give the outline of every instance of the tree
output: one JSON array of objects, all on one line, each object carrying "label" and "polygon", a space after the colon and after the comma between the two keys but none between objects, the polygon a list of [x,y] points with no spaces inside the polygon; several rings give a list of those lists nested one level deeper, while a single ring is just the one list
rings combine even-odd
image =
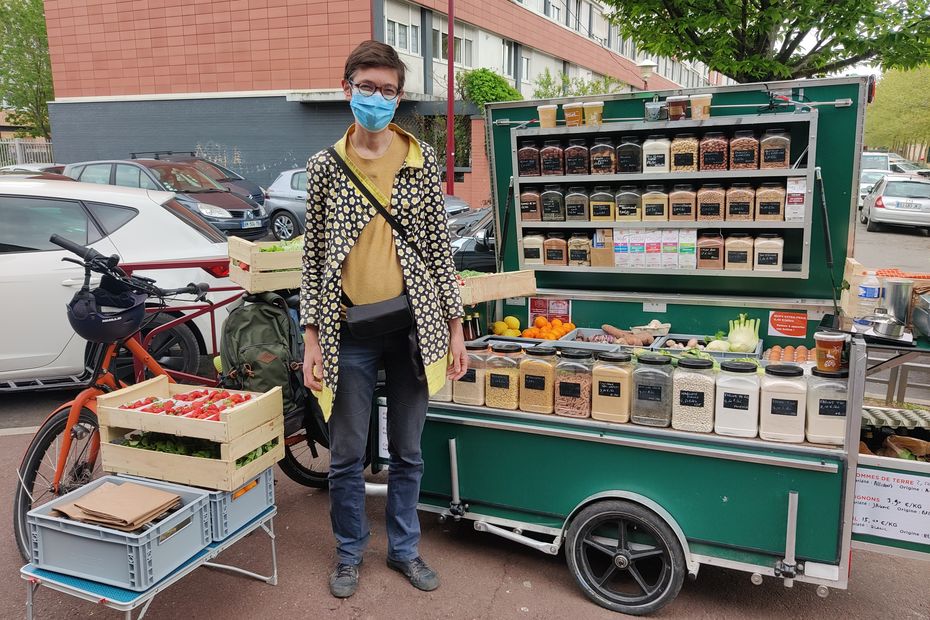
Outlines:
[{"label": "tree", "polygon": [[618,92],[627,84],[608,76],[598,79],[571,78],[561,71],[554,77],[547,67],[537,78],[534,83],[534,91],[533,98],[538,99],[547,99],[563,97],[608,94]]},{"label": "tree", "polygon": [[890,70],[883,75],[877,86],[875,100],[868,108],[866,113],[865,142],[870,147],[880,147],[897,148],[906,144],[930,142],[930,105],[927,101],[927,91],[930,86],[930,64],[917,69],[905,71],[901,70]]},{"label": "tree", "polygon": [[51,137],[47,103],[53,96],[52,78],[43,5],[43,0],[0,0],[0,102],[5,106],[10,122],[30,128],[25,132],[33,136]]},{"label": "tree", "polygon": [[464,100],[469,101],[479,108],[483,115],[485,103],[506,101],[523,100],[522,94],[507,82],[505,78],[491,70],[486,68],[481,68],[457,73],[457,84],[460,95]]},{"label": "tree", "polygon": [[912,68],[930,61],[930,0],[696,0],[606,0],[621,35],[634,41],[639,49],[651,55],[674,57],[680,60],[697,61],[740,82],[803,78],[832,74],[863,62],[871,62],[886,68]]}]

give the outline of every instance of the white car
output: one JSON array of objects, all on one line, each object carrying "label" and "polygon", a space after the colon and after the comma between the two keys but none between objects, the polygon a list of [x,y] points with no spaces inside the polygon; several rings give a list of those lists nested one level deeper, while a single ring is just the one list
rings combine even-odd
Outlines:
[{"label": "white car", "polygon": [[888,174],[888,170],[874,169],[863,169],[860,173],[859,192],[858,207],[861,212],[863,206],[865,197],[869,194],[871,190],[884,176]]},{"label": "white car", "polygon": [[[225,235],[176,201],[172,193],[75,182],[23,178],[6,180],[0,177],[0,310],[0,391],[50,386],[79,385],[84,381],[86,342],[74,333],[66,317],[66,305],[83,283],[83,268],[61,259],[74,256],[48,241],[54,233],[108,255],[118,254],[121,264],[227,256]],[[156,358],[169,367],[195,373],[201,357],[212,347],[209,313],[157,336]],[[180,288],[191,282],[205,282],[213,286],[230,285],[227,277],[218,278],[199,267],[142,272],[163,288]],[[227,312],[217,312],[217,329]],[[99,282],[100,275],[93,274],[92,283]],[[165,315],[159,315],[158,321],[171,320]]]}]

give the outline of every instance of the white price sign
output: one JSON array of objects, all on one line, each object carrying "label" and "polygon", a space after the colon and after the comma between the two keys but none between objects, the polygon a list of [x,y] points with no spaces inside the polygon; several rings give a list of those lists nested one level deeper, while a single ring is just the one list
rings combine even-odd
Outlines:
[{"label": "white price sign", "polygon": [[853,525],[853,532],[897,540],[930,545],[930,477],[864,468],[857,469]]}]

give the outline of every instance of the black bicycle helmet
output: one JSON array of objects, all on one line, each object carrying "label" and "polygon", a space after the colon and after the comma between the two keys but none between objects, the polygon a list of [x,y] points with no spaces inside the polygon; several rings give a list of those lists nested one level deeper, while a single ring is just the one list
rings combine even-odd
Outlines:
[{"label": "black bicycle helmet", "polygon": [[130,290],[125,284],[109,276],[104,276],[99,287],[91,291],[78,291],[67,306],[67,313],[69,322],[76,333],[85,340],[98,343],[107,343],[114,342],[127,338],[140,329],[145,316],[145,302],[148,295]]}]

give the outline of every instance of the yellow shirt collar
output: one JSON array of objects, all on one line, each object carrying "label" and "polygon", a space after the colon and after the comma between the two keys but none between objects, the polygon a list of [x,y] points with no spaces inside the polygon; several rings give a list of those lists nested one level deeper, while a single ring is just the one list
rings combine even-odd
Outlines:
[{"label": "yellow shirt collar", "polygon": [[[390,123],[388,128],[393,131],[408,138],[408,152],[405,159],[405,164],[410,167],[415,168],[423,168],[425,162],[422,148],[417,138],[404,130],[394,123]],[[334,145],[337,151],[343,158],[347,157],[346,145],[348,138],[356,131],[356,126],[354,122],[341,139]]]}]

